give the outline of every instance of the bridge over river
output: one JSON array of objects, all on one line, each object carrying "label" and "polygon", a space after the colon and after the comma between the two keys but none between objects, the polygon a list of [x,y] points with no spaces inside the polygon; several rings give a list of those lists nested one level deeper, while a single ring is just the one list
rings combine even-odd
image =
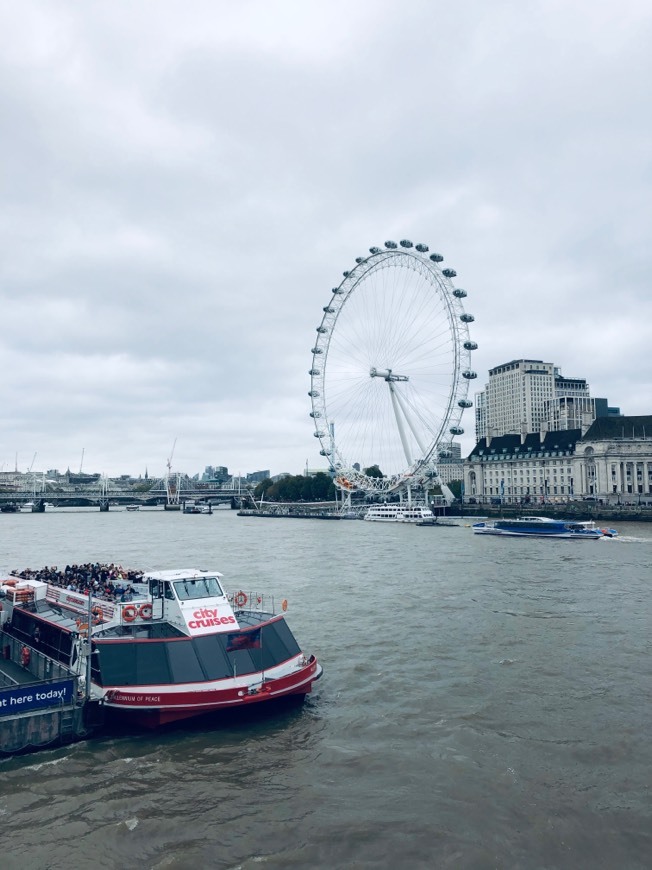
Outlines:
[{"label": "bridge over river", "polygon": [[111,506],[162,506],[174,510],[180,510],[185,502],[194,501],[214,506],[227,505],[235,509],[240,507],[248,499],[246,494],[204,485],[188,485],[170,490],[166,487],[155,484],[148,490],[125,489],[104,480],[101,486],[96,485],[68,487],[49,487],[36,493],[32,490],[20,489],[0,491],[0,512],[13,512],[30,509],[36,513],[45,512],[46,506],[61,507],[97,507],[103,511],[109,510]]}]

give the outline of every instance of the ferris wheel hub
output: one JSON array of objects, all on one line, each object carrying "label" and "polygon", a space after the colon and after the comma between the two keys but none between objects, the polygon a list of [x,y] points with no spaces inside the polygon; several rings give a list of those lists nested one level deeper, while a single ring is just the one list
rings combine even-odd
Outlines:
[{"label": "ferris wheel hub", "polygon": [[409,382],[409,376],[400,375],[393,373],[391,369],[383,370],[379,370],[374,367],[370,368],[370,378],[378,377],[382,378],[387,382]]}]

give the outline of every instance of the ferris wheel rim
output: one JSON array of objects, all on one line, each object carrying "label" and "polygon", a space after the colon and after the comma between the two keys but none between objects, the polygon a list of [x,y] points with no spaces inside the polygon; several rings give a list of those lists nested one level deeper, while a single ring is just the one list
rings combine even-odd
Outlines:
[{"label": "ferris wheel rim", "polygon": [[[462,413],[473,404],[468,399],[469,384],[476,376],[471,367],[470,353],[478,346],[470,340],[469,325],[475,318],[464,311],[462,300],[468,294],[451,283],[456,271],[439,267],[444,258],[438,254],[428,254],[428,247],[403,240],[399,246],[392,242],[387,242],[384,249],[371,247],[369,256],[357,258],[355,267],[343,273],[343,279],[338,286],[333,288],[330,302],[324,308],[321,322],[317,329],[317,339],[312,349],[311,386],[310,393],[315,430],[313,434],[320,440],[322,455],[327,456],[337,485],[344,490],[364,490],[368,492],[391,492],[412,481],[421,482],[431,474],[433,456],[443,440],[444,431],[448,428],[448,435],[453,437],[464,432],[460,425]],[[406,463],[400,471],[379,479],[357,469],[351,459],[345,456],[334,438],[327,399],[327,372],[331,344],[339,320],[348,303],[368,278],[383,269],[393,269],[398,267],[411,269],[422,278],[436,297],[446,315],[452,356],[451,380],[445,405],[438,426],[427,446],[414,461]],[[388,370],[379,373],[387,381],[404,379]],[[372,367],[370,374],[376,377],[376,369]]]}]

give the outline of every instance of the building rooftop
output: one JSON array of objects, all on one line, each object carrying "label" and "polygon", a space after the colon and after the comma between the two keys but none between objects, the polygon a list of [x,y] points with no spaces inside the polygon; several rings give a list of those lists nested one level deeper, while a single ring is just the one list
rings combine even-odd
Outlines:
[{"label": "building rooftop", "polygon": [[515,456],[519,458],[525,458],[529,455],[535,455],[543,453],[565,453],[574,452],[576,443],[581,439],[581,429],[575,429],[546,432],[542,440],[540,433],[528,433],[521,444],[521,435],[512,434],[497,436],[490,439],[482,438],[476,445],[469,456],[469,459],[485,458],[489,456]]},{"label": "building rooftop", "polygon": [[610,416],[598,417],[592,424],[585,434],[582,440],[586,441],[603,440],[625,440],[652,439],[652,415],[642,415],[640,416]]}]

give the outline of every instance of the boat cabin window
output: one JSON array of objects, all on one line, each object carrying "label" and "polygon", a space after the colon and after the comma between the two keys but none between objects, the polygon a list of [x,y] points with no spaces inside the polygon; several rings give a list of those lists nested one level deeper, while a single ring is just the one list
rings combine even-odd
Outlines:
[{"label": "boat cabin window", "polygon": [[163,594],[164,598],[171,600],[175,600],[174,592],[170,583],[167,582],[163,583]]},{"label": "boat cabin window", "polygon": [[198,578],[192,578],[176,581],[173,584],[177,596],[181,601],[223,596],[223,592],[216,577],[200,577]]}]

